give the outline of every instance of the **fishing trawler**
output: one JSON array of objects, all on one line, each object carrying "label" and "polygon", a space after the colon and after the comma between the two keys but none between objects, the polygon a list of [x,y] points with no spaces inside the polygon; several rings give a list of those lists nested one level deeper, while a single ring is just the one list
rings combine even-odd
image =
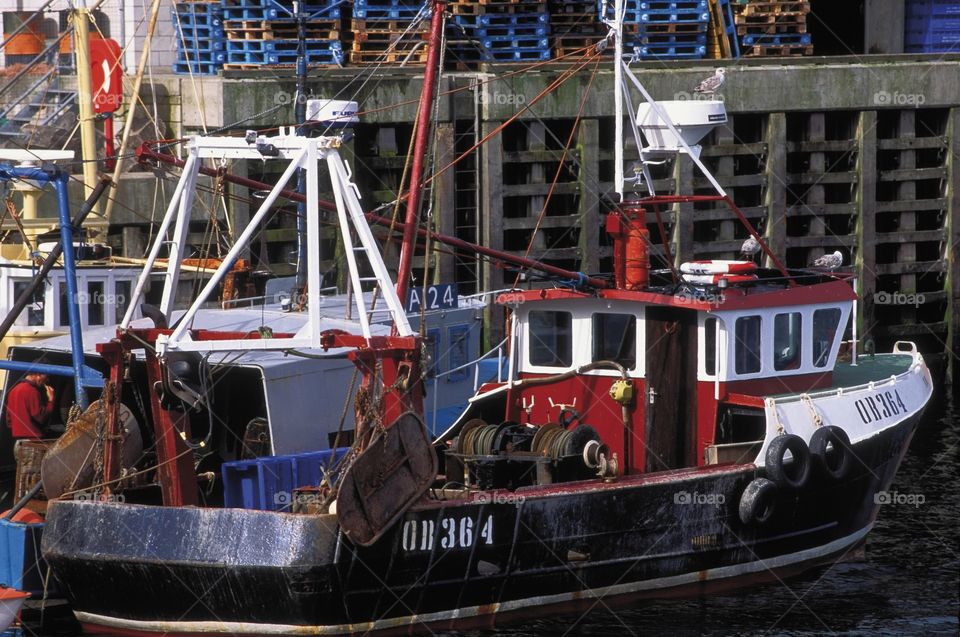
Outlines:
[{"label": "fishing trawler", "polygon": [[[411,270],[402,254],[396,285],[387,272],[340,151],[342,137],[293,135],[193,138],[188,156],[290,162],[251,223],[264,214],[297,170],[304,170],[309,246],[317,245],[319,163],[327,168],[351,278],[357,291],[375,287],[393,319],[390,333],[377,334],[366,321],[370,298],[355,294],[359,333],[321,328],[318,294],[307,297],[308,323],[298,330],[208,331],[191,327],[206,289],[173,327],[122,325],[113,339],[98,346],[111,371],[96,418],[102,423],[102,469],[93,482],[93,498],[51,501],[42,549],[84,629],[92,633],[150,635],[242,634],[273,635],[397,633],[494,625],[511,619],[663,596],[697,595],[783,578],[831,561],[865,540],[933,388],[930,375],[914,344],[900,342],[890,354],[858,355],[855,329],[845,337],[857,300],[850,278],[832,264],[813,270],[786,270],[699,159],[698,141],[727,118],[721,100],[679,105],[654,100],[630,70],[617,43],[617,79],[627,78],[646,100],[629,124],[646,138],[637,172],[650,192],[623,204],[606,219],[614,250],[614,272],[600,277],[499,255],[504,261],[554,276],[555,286],[501,294],[498,301],[510,308],[508,377],[481,386],[462,415],[444,434],[431,438],[423,421],[423,341],[402,310]],[[234,351],[342,350],[363,376],[353,406],[356,432],[350,448],[334,455],[264,457],[252,466],[223,462],[224,502],[201,502],[197,439],[237,425],[230,413],[204,419],[203,393],[183,395],[198,355],[216,361]],[[769,268],[749,260],[688,262],[657,272],[649,264],[646,212],[689,200],[725,203],[765,253]],[[132,351],[145,356],[157,457],[155,467],[133,470],[124,461],[123,403]],[[713,195],[657,195],[646,166],[667,156],[693,161],[717,190]],[[437,2],[419,124],[426,131],[435,77],[443,2]],[[407,258],[416,238],[416,205],[401,226]],[[154,502],[128,477],[146,472],[163,503]],[[630,101],[625,83],[618,82],[617,100]],[[310,270],[309,290],[319,289],[319,272]],[[282,468],[279,479],[267,479],[267,467]],[[277,510],[277,498],[294,506]]]}]

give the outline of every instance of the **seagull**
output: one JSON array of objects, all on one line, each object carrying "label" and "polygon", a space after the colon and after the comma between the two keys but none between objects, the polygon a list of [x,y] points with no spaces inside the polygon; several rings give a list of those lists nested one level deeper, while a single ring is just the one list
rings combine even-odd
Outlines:
[{"label": "seagull", "polygon": [[725,76],[725,69],[721,68],[717,68],[714,75],[705,79],[698,84],[694,91],[695,94],[702,94],[715,95],[724,84]]},{"label": "seagull", "polygon": [[843,257],[841,251],[836,251],[832,254],[824,255],[816,259],[813,264],[814,267],[827,269],[829,270],[833,270],[843,265]]},{"label": "seagull", "polygon": [[740,253],[745,260],[753,260],[754,256],[762,250],[760,244],[752,235],[743,242]]}]

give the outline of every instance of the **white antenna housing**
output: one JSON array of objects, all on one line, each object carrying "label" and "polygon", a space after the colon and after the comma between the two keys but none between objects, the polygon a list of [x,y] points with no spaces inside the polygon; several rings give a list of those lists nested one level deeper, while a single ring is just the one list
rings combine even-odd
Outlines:
[{"label": "white antenna housing", "polygon": [[306,121],[313,122],[320,122],[343,127],[349,127],[359,123],[358,115],[359,110],[358,103],[354,101],[319,99],[311,99],[307,101],[306,114]]}]

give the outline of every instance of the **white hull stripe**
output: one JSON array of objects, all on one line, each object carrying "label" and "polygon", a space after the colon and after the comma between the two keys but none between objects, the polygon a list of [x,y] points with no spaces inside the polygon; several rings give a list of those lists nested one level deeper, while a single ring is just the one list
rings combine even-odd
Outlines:
[{"label": "white hull stripe", "polygon": [[319,626],[310,626],[241,622],[195,621],[145,621],[117,618],[75,610],[75,617],[83,623],[123,630],[164,633],[211,633],[277,635],[335,635],[385,630],[430,623],[464,619],[543,606],[561,604],[574,600],[597,599],[650,590],[671,588],[682,585],[729,578],[797,564],[840,551],[859,542],[872,529],[872,523],[859,531],[821,546],[763,560],[708,570],[705,577],[701,572],[617,585],[575,593],[566,593],[513,600],[481,607],[476,606],[441,612],[385,619],[362,623]]}]

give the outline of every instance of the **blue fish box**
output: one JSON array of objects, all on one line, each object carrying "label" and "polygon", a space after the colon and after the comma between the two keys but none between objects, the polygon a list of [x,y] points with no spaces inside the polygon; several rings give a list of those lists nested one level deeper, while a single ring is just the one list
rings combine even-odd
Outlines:
[{"label": "blue fish box", "polygon": [[222,475],[224,486],[224,507],[276,511],[290,511],[294,492],[297,488],[318,486],[325,470],[344,455],[348,448],[274,456],[268,456],[249,460],[226,462],[222,464]]},{"label": "blue fish box", "polygon": [[[9,521],[0,519],[0,584],[33,594],[34,598],[42,596],[44,591],[43,580],[47,572],[47,566],[40,553],[40,548],[44,523],[27,524]],[[48,589],[48,594],[53,590],[51,577],[51,585]]]}]

